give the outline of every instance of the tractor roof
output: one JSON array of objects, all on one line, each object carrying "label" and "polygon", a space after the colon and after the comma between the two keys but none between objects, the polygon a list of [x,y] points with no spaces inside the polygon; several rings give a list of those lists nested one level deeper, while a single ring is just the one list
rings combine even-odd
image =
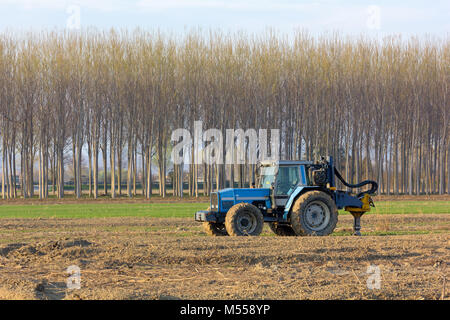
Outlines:
[{"label": "tractor roof", "polygon": [[280,160],[276,161],[264,160],[266,161],[262,161],[259,163],[263,166],[272,166],[276,165],[280,166],[287,165],[296,165],[313,164],[313,162],[312,161],[302,160]]}]

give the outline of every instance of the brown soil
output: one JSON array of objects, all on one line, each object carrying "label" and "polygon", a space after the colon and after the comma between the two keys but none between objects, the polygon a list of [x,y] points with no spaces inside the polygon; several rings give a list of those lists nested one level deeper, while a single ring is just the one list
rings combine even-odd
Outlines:
[{"label": "brown soil", "polygon": [[[0,298],[7,299],[261,299],[437,299],[450,297],[449,289],[443,290],[445,276],[448,288],[450,252],[450,215],[368,215],[363,218],[363,232],[430,232],[426,234],[351,237],[338,235],[350,233],[352,225],[352,216],[341,216],[334,237],[275,237],[266,226],[261,237],[208,237],[203,234],[201,225],[187,218],[160,219],[156,218],[53,219],[0,219]],[[77,265],[81,270],[81,289],[66,289],[67,267]],[[370,275],[366,273],[369,265],[379,266],[381,273],[381,288],[371,290],[366,286]]]}]

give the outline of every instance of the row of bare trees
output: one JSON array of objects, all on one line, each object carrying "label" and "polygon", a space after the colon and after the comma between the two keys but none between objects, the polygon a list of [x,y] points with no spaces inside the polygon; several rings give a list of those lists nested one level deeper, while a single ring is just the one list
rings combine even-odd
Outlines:
[{"label": "row of bare trees", "polygon": [[[260,35],[232,33],[192,31],[180,36],[138,30],[131,32],[86,30],[82,32],[0,33],[0,123],[3,198],[32,197],[38,185],[39,198],[47,198],[51,189],[59,199],[64,196],[64,186],[68,179],[73,180],[75,197],[81,197],[83,185],[94,199],[103,194],[132,196],[142,193],[147,199],[152,195],[152,178],[157,176],[160,196],[168,194],[166,178],[171,171],[172,195],[182,196],[184,191],[194,196],[231,185],[245,186],[255,180],[255,166],[250,164],[210,165],[183,164],[173,165],[170,160],[172,129],[186,128],[194,135],[194,121],[202,120],[205,128],[217,128],[225,134],[225,129],[276,128],[281,132],[280,155],[286,159],[313,158],[316,154],[333,155],[349,183],[368,178],[379,180],[382,192],[390,194],[450,193],[449,81],[450,49],[448,38],[408,38],[388,37],[382,40],[343,37],[339,35],[313,37],[306,32],[298,32],[290,37],[270,31]],[[192,148],[185,157],[195,157]],[[187,190],[182,189],[187,180]]]}]

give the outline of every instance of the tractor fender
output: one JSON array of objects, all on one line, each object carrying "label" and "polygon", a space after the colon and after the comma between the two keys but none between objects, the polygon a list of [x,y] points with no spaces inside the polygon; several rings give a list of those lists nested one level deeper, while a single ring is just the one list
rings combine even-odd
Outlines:
[{"label": "tractor fender", "polygon": [[289,217],[290,217],[291,209],[296,200],[302,195],[307,192],[315,190],[322,191],[332,196],[332,195],[328,189],[320,188],[322,187],[312,186],[298,186],[290,196],[288,202],[287,202],[284,210],[283,219],[284,221],[288,221]]}]

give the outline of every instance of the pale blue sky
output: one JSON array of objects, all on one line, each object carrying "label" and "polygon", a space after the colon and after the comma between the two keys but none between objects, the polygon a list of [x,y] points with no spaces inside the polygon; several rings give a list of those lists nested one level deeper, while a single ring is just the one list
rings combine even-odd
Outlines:
[{"label": "pale blue sky", "polygon": [[384,1],[327,0],[191,0],[20,0],[0,0],[0,30],[20,30],[61,29],[67,26],[68,21],[73,13],[73,5],[80,7],[80,27],[89,27],[94,26],[101,29],[108,29],[112,27],[133,29],[139,27],[146,29],[153,29],[157,28],[177,33],[192,27],[198,27],[228,30],[245,30],[249,32],[257,32],[271,27],[282,32],[290,33],[297,28],[304,28],[313,33],[321,33],[333,31],[339,31],[346,34],[356,34],[381,35],[390,34],[417,35],[430,34],[438,36],[448,35],[450,28],[450,0],[436,0]]}]

